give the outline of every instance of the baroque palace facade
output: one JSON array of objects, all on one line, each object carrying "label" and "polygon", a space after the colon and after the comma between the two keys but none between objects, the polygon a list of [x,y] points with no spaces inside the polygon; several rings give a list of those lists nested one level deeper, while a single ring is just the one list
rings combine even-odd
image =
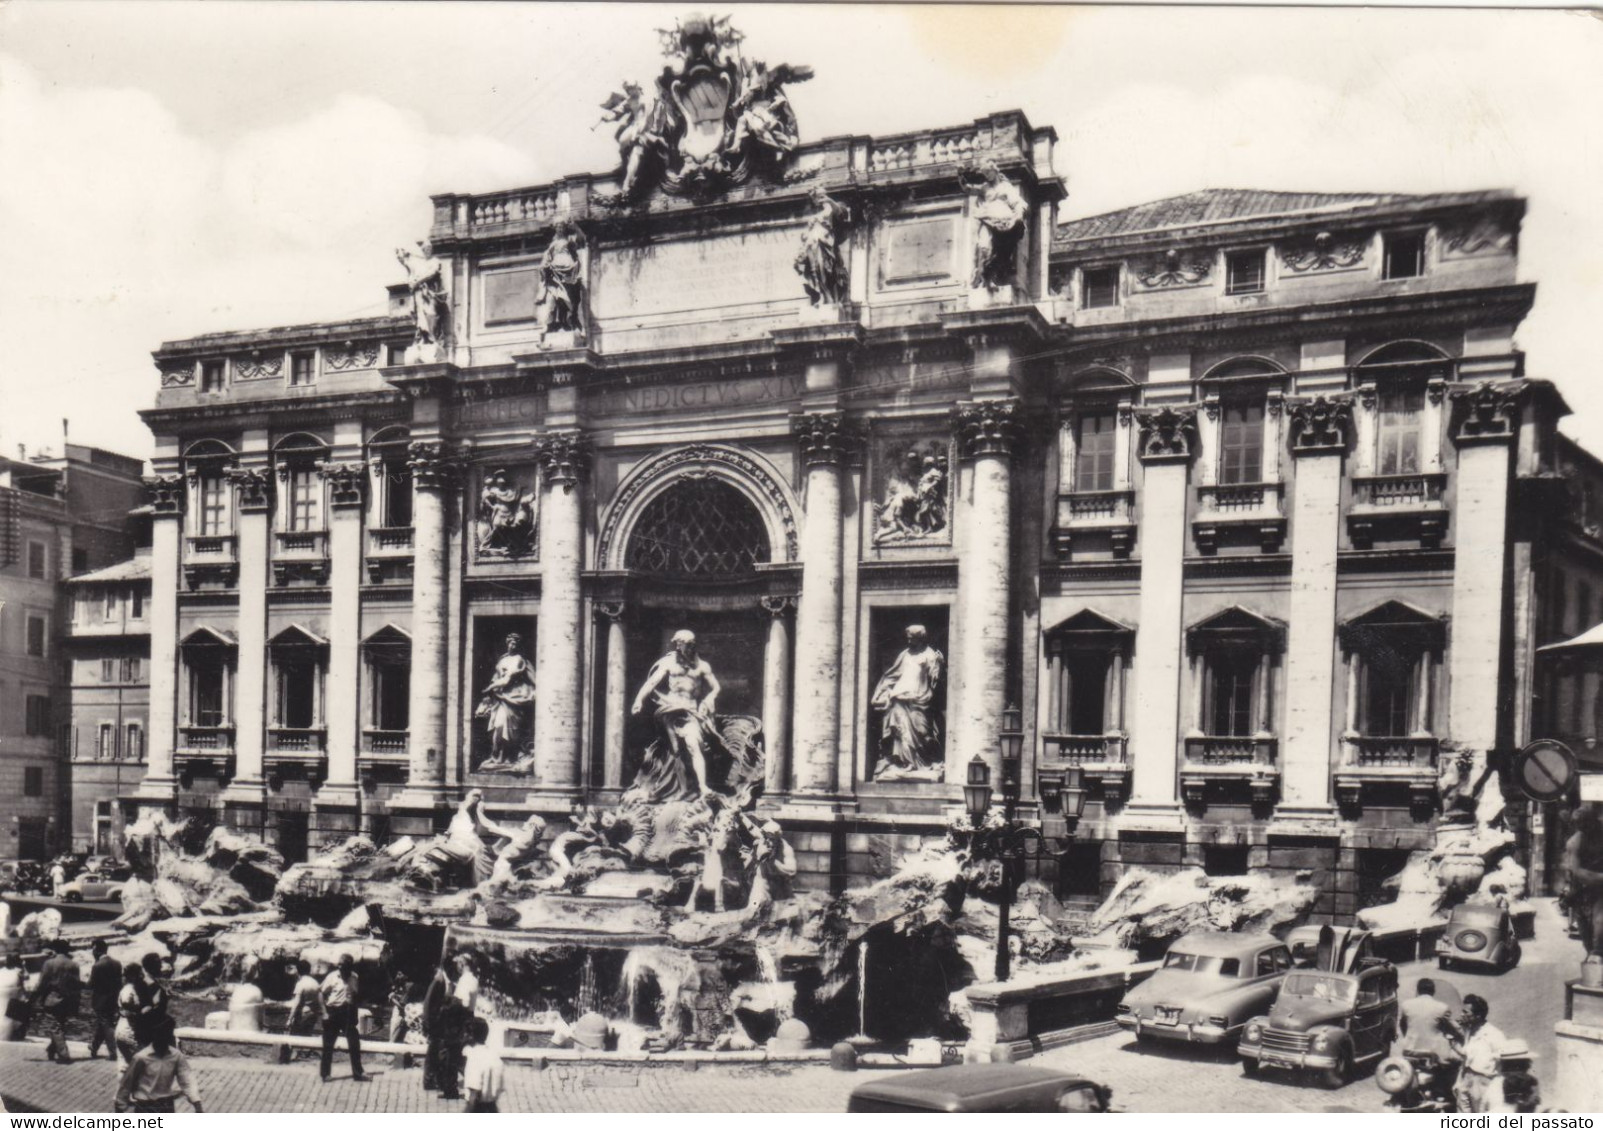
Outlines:
[{"label": "baroque palace facade", "polygon": [[764,793],[812,885],[864,883],[943,832],[976,755],[997,772],[1006,708],[1022,709],[1024,812],[1056,832],[1066,767],[1083,766],[1090,800],[1058,884],[1065,897],[1095,898],[1129,865],[1316,874],[1326,914],[1349,915],[1432,834],[1440,773],[1470,754],[1481,764],[1527,739],[1542,505],[1553,498],[1560,396],[1529,376],[1512,337],[1535,292],[1514,278],[1522,201],[1501,191],[1421,196],[1205,191],[1060,225],[1054,132],[1007,112],[951,129],[798,143],[779,82],[808,78],[805,68],[754,69],[715,28],[669,53],[691,87],[710,69],[770,84],[717,118],[691,105],[677,125],[634,87],[610,101],[624,168],[509,192],[434,197],[434,223],[386,317],[191,338],[159,348],[150,607],[150,699],[147,773],[125,803],[204,812],[299,852],[363,831],[380,838],[435,829],[471,787],[496,811],[566,818],[573,803],[616,803],[658,730],[639,704],[651,667],[687,629],[717,678],[716,724],[732,755],[760,750]]}]

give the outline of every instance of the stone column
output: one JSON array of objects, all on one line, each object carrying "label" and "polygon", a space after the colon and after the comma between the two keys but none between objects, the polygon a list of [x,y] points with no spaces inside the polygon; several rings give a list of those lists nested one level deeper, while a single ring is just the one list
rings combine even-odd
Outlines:
[{"label": "stone column", "polygon": [[1324,809],[1330,805],[1330,770],[1336,747],[1332,711],[1335,671],[1336,600],[1342,470],[1353,419],[1350,397],[1320,397],[1297,399],[1288,404],[1290,450],[1298,461],[1294,505],[1289,628],[1287,644],[1285,740],[1282,752],[1282,797],[1286,807]]},{"label": "stone column", "polygon": [[178,677],[177,596],[182,584],[180,569],[184,511],[184,480],[180,474],[150,476],[145,481],[152,508],[151,592],[149,610],[150,639],[148,731],[145,774],[133,796],[142,808],[166,808],[174,799],[176,784],[173,754],[176,743]]},{"label": "stone column", "polygon": [[583,434],[577,429],[562,429],[545,433],[534,446],[542,469],[541,552],[541,593],[536,660],[537,707],[535,725],[536,792],[549,803],[578,795],[582,783],[583,641],[581,578],[584,539],[581,488],[588,456]]},{"label": "stone column", "polygon": [[412,593],[413,618],[408,741],[409,771],[406,789],[392,802],[392,809],[431,809],[447,797],[445,767],[448,754],[445,743],[447,579],[447,519],[448,495],[454,479],[448,446],[438,440],[419,440],[409,447],[409,463],[413,479],[414,571]]},{"label": "stone column", "polygon": [[603,736],[603,787],[607,789],[621,789],[623,785],[624,755],[628,713],[627,664],[626,637],[622,623],[625,607],[622,602],[598,602],[595,607],[604,628],[606,665],[605,672],[602,730]]},{"label": "stone column", "polygon": [[266,729],[268,724],[267,677],[267,593],[270,582],[271,534],[269,527],[272,497],[271,474],[265,466],[245,466],[229,473],[237,492],[238,511],[237,542],[239,569],[238,577],[237,660],[233,722],[235,729],[235,768],[233,780],[222,795],[227,823],[238,831],[260,834],[265,794],[264,763]]},{"label": "stone column", "polygon": [[953,678],[955,709],[949,714],[951,739],[947,749],[947,782],[962,783],[968,763],[978,754],[991,766],[993,784],[1000,784],[1000,754],[997,742],[1007,698],[1009,612],[1012,586],[1012,460],[1022,438],[1020,401],[1012,397],[961,402],[952,410],[961,459],[971,462],[969,491],[959,521],[964,524],[963,551],[959,564]]},{"label": "stone column", "polygon": [[[1136,409],[1135,417],[1140,429],[1139,457],[1144,465],[1141,528],[1142,565],[1139,592],[1139,616],[1133,674],[1135,702],[1131,715],[1132,809],[1146,808],[1173,809],[1177,799],[1181,659],[1184,654],[1182,614],[1183,564],[1188,537],[1187,516],[1188,466],[1196,444],[1197,411],[1194,405]],[[1194,691],[1200,698],[1200,679]]]},{"label": "stone column", "polygon": [[1453,525],[1456,537],[1452,608],[1453,637],[1448,670],[1451,699],[1448,735],[1462,747],[1478,753],[1491,751],[1497,745],[1505,565],[1507,552],[1511,458],[1525,388],[1524,382],[1488,382],[1452,392],[1456,419],[1453,435],[1457,447],[1456,508]]},{"label": "stone column", "polygon": [[362,519],[367,469],[359,462],[329,462],[320,469],[329,486],[330,504],[329,539],[330,577],[329,654],[323,722],[326,736],[327,778],[317,794],[317,808],[351,809],[358,803],[357,764],[360,720],[359,687],[360,653],[360,589],[364,561]]},{"label": "stone column", "polygon": [[797,617],[791,789],[796,794],[831,795],[836,791],[836,758],[839,741],[843,539],[841,525],[842,465],[855,441],[838,410],[800,413],[791,418],[806,473],[805,521],[801,549],[803,575]]},{"label": "stone column", "polygon": [[768,629],[764,660],[763,703],[763,722],[766,759],[765,793],[771,797],[784,793],[789,781],[789,745],[791,664],[790,635],[787,619],[795,604],[793,599],[786,597],[765,597],[760,599],[762,607],[768,615]]}]

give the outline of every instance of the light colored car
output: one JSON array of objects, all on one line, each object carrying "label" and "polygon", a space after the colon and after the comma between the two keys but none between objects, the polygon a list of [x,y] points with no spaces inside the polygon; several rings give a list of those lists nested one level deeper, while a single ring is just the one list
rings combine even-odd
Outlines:
[{"label": "light colored car", "polygon": [[1474,966],[1489,967],[1499,971],[1510,969],[1520,961],[1521,949],[1512,918],[1508,910],[1497,904],[1462,904],[1451,912],[1449,922],[1435,945],[1439,968]]},{"label": "light colored car", "polygon": [[1234,1043],[1249,1018],[1267,1011],[1293,962],[1286,944],[1270,935],[1223,932],[1198,932],[1184,936],[1171,945],[1161,969],[1126,993],[1115,1018],[1119,1024],[1142,1039],[1165,1039],[1215,1045]]},{"label": "light colored car", "polygon": [[67,903],[76,903],[86,901],[120,901],[125,881],[113,880],[99,873],[85,873],[61,886],[56,896]]},{"label": "light colored car", "polygon": [[1318,1071],[1328,1087],[1340,1087],[1350,1080],[1356,1066],[1386,1057],[1396,1034],[1399,1011],[1397,970],[1388,962],[1373,960],[1355,972],[1297,969],[1287,977],[1268,1016],[1254,1017],[1245,1027],[1238,1046],[1245,1074],[1250,1076],[1267,1067]]}]

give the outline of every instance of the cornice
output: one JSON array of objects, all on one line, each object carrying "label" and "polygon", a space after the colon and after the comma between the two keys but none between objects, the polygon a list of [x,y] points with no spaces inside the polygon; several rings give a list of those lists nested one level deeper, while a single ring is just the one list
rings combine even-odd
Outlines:
[{"label": "cornice", "polygon": [[180,431],[187,425],[223,422],[235,429],[313,417],[322,420],[352,419],[356,417],[373,418],[375,409],[403,409],[407,400],[403,392],[388,388],[325,395],[254,399],[242,401],[224,398],[203,404],[179,406],[160,406],[139,411],[140,418],[153,430]]},{"label": "cornice", "polygon": [[242,350],[272,346],[286,349],[300,345],[336,344],[349,340],[370,340],[409,336],[412,328],[411,318],[403,315],[386,315],[338,322],[307,324],[256,330],[232,331],[164,342],[152,355],[158,361],[196,358],[236,353]]}]

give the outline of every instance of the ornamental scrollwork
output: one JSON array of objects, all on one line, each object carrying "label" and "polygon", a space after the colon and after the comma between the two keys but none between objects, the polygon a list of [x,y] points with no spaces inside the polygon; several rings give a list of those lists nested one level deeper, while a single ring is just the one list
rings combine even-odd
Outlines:
[{"label": "ornamental scrollwork", "polygon": [[1177,249],[1168,249],[1160,259],[1150,261],[1137,268],[1136,276],[1141,285],[1148,289],[1158,289],[1198,285],[1207,281],[1211,273],[1211,264],[1207,258],[1184,258]]},{"label": "ornamental scrollwork", "polygon": [[282,353],[264,354],[259,352],[234,359],[233,364],[236,381],[247,381],[275,379],[282,376],[284,359]]},{"label": "ornamental scrollwork", "polygon": [[807,466],[840,465],[856,452],[859,437],[848,427],[843,412],[831,411],[794,414],[791,418],[791,431],[797,442],[803,463]]},{"label": "ornamental scrollwork", "polygon": [[182,387],[192,385],[195,380],[195,367],[193,362],[163,364],[160,368],[160,380],[162,388]]},{"label": "ornamental scrollwork", "polygon": [[962,459],[970,459],[985,456],[1012,457],[1023,437],[1021,405],[1017,398],[999,398],[990,400],[962,402],[953,407],[952,417]]},{"label": "ornamental scrollwork", "polygon": [[232,468],[227,473],[228,480],[238,491],[239,506],[241,510],[265,510],[271,505],[271,476],[265,468]]},{"label": "ornamental scrollwork", "polygon": [[372,368],[376,365],[379,357],[379,345],[373,341],[360,343],[346,342],[340,345],[328,348],[324,355],[325,366],[332,371]]},{"label": "ornamental scrollwork", "polygon": [[362,463],[347,463],[325,462],[319,465],[319,470],[329,485],[331,504],[336,507],[357,506],[363,502],[368,470]]},{"label": "ornamental scrollwork", "polygon": [[1441,239],[1443,254],[1453,256],[1470,256],[1486,251],[1505,251],[1513,245],[1514,232],[1497,217],[1492,215],[1481,215],[1473,219],[1445,229]]},{"label": "ornamental scrollwork", "polygon": [[1364,261],[1365,243],[1358,239],[1348,239],[1338,244],[1331,232],[1320,232],[1314,238],[1312,247],[1283,250],[1281,256],[1282,264],[1296,274],[1343,269],[1358,266]]},{"label": "ornamental scrollwork", "polygon": [[1288,401],[1290,423],[1289,442],[1293,452],[1299,454],[1338,453],[1345,450],[1352,423],[1352,402],[1350,396],[1316,396]]},{"label": "ornamental scrollwork", "polygon": [[1527,388],[1523,382],[1501,384],[1491,381],[1484,381],[1472,387],[1452,390],[1450,397],[1459,417],[1454,437],[1461,442],[1512,437],[1516,428],[1519,406]]},{"label": "ornamental scrollwork", "polygon": [[1163,406],[1159,408],[1135,409],[1135,417],[1140,430],[1139,456],[1143,463],[1181,462],[1190,459],[1195,442],[1197,425],[1197,409],[1193,406]]}]

